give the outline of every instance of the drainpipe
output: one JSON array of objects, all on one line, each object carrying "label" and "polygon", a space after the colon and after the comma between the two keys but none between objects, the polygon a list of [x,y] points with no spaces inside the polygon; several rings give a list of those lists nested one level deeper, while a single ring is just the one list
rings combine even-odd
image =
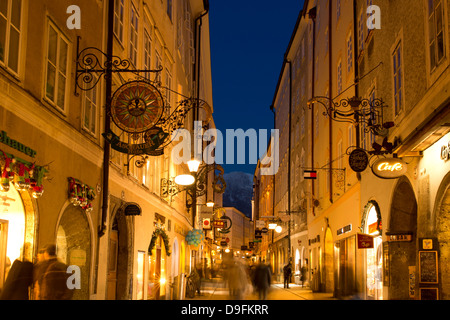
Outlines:
[{"label": "drainpipe", "polygon": [[[203,0],[204,11],[195,19],[194,42],[194,48],[196,48],[196,61],[194,65],[193,75],[193,79],[196,85],[196,98],[199,99],[200,86],[201,52],[201,39],[202,19],[205,15],[209,13],[209,0]],[[198,105],[194,108],[194,112],[193,123],[197,120],[199,110]],[[197,27],[198,24],[198,29]]]},{"label": "drainpipe", "polygon": [[[201,37],[202,19],[209,11],[209,0],[203,0],[203,5],[205,10],[195,19],[195,34],[194,39],[195,43],[194,46],[196,49],[196,63],[194,64],[193,79],[196,85],[196,104],[193,110],[192,129],[195,130],[195,123],[198,119],[199,113],[199,104],[200,86],[201,54]],[[197,201],[196,188],[194,188],[193,195],[193,208],[192,225],[195,229],[195,221],[197,213]],[[195,141],[196,137],[195,136],[191,143],[195,146]],[[193,148],[193,154],[195,154],[194,146]],[[197,29],[197,23],[198,25],[198,32]]]},{"label": "drainpipe", "polygon": [[285,61],[289,66],[289,118],[288,122],[289,126],[288,137],[289,135],[288,147],[289,151],[288,156],[288,213],[289,217],[288,228],[288,245],[289,243],[288,252],[288,263],[291,256],[291,223],[290,219],[291,211],[291,122],[292,114],[291,116],[292,110],[292,64],[290,60],[285,59]]},{"label": "drainpipe", "polygon": [[[316,28],[316,6],[315,8],[310,9],[308,13],[310,19],[312,19],[313,25],[313,49],[312,60],[313,58],[312,65],[312,97],[316,96],[315,95],[315,44],[316,36],[315,38]],[[313,171],[314,169],[314,103],[311,106],[311,165]],[[314,180],[311,180],[311,189],[312,199],[314,199],[315,192],[314,191]],[[313,216],[315,216],[315,211],[314,204],[311,205]]]},{"label": "drainpipe", "polygon": [[[273,178],[273,214],[271,215],[275,216],[275,194],[276,178],[276,174],[274,171]],[[276,114],[275,109],[273,105],[271,105],[270,108],[274,115],[274,129],[276,129]],[[273,248],[274,234],[273,229],[272,231],[272,246]],[[271,155],[274,157],[277,155]]]},{"label": "drainpipe", "polygon": [[[354,47],[355,57],[354,61],[355,93],[355,97],[359,97],[359,72],[358,59],[358,55],[357,53],[359,48],[358,45],[358,39],[357,20],[357,0],[353,0],[353,12],[354,18],[353,16],[354,30]],[[356,145],[358,149],[360,146],[360,131],[359,124],[357,121],[355,124],[356,134],[355,136],[356,140]],[[358,181],[361,181],[361,173],[357,172],[357,177]],[[357,120],[359,119],[354,119]]]},{"label": "drainpipe", "polygon": [[[333,14],[332,5],[329,5],[329,40],[328,38],[329,57],[329,100],[332,104],[332,65],[333,67],[332,60],[333,60],[332,53],[333,53],[332,48],[333,48],[332,43],[332,16]],[[329,164],[330,168],[329,183],[329,187],[330,193],[329,200],[332,205],[333,201],[333,174],[332,170],[333,160],[332,162],[333,156],[333,151],[332,153],[333,145],[332,135],[333,131],[332,119],[330,115],[329,120]]]},{"label": "drainpipe", "polygon": [[[113,45],[113,33],[114,11],[114,0],[109,0],[108,5],[108,16],[107,51],[105,82],[106,90],[106,110],[104,127],[105,125],[105,132],[109,132],[110,128],[110,124],[109,109],[111,105],[112,87],[112,67]],[[106,222],[108,214],[109,192],[109,169],[110,147],[110,143],[106,140],[104,140],[103,174],[102,201],[102,211],[101,224],[98,231],[98,238],[102,237],[105,233],[106,227]]]}]

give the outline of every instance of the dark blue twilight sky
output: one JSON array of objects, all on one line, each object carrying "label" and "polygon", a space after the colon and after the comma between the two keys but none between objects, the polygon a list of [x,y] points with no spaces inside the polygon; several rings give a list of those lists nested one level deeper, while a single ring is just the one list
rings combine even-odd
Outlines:
[{"label": "dark blue twilight sky", "polygon": [[[269,135],[273,125],[273,114],[270,108],[274,95],[284,56],[299,13],[303,6],[303,0],[210,0],[210,33],[213,88],[214,119],[217,127],[224,135],[224,150],[226,144],[225,134],[227,129],[241,129],[246,130],[252,128],[258,132],[259,129],[268,129]],[[247,155],[245,164],[223,164],[226,173],[234,171],[243,171],[253,175],[256,165],[250,163]]]}]

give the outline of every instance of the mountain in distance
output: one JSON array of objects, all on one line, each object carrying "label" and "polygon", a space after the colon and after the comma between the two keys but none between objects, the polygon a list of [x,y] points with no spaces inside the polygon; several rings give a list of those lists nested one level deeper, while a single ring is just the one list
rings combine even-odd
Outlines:
[{"label": "mountain in distance", "polygon": [[251,203],[253,191],[253,175],[248,173],[236,171],[224,174],[223,176],[226,182],[226,189],[223,195],[223,207],[234,207],[243,213],[250,218],[252,217],[252,205]]}]

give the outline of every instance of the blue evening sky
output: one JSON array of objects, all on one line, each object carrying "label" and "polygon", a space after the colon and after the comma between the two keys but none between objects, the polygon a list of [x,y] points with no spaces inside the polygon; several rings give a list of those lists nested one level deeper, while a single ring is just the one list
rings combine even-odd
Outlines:
[{"label": "blue evening sky", "polygon": [[[226,144],[225,134],[227,129],[241,129],[246,130],[252,128],[256,130],[268,129],[268,134],[273,127],[273,114],[270,108],[274,95],[284,56],[299,13],[303,6],[303,0],[210,0],[210,29],[214,116],[216,126],[224,135],[224,150]],[[234,171],[241,171],[253,174],[256,164],[249,164],[249,159],[247,154],[245,164],[223,164],[226,173]],[[237,162],[235,151],[235,163]]]}]

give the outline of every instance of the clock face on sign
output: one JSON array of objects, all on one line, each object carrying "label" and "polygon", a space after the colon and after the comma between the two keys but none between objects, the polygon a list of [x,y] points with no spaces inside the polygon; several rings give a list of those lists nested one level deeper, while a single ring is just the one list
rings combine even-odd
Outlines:
[{"label": "clock face on sign", "polygon": [[159,120],[163,113],[164,107],[164,102],[161,94],[157,88],[146,82],[142,81],[132,81],[121,86],[115,93],[112,99],[111,106],[111,115],[114,122],[118,127],[127,132],[132,133],[140,133],[146,131],[154,126]]}]

